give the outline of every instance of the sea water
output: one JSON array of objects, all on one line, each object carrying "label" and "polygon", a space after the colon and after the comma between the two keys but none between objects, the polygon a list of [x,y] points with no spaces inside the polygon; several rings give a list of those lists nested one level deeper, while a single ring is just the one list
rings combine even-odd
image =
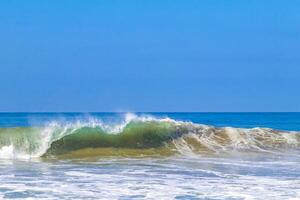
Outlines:
[{"label": "sea water", "polygon": [[300,199],[300,113],[1,113],[0,118],[0,198],[29,199]]}]

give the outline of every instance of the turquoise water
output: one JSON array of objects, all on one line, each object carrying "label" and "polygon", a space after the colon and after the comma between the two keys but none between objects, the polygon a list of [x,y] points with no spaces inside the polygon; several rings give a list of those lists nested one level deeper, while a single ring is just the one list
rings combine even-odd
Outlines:
[{"label": "turquoise water", "polygon": [[1,113],[0,121],[0,198],[30,199],[300,199],[300,113],[134,113]]}]

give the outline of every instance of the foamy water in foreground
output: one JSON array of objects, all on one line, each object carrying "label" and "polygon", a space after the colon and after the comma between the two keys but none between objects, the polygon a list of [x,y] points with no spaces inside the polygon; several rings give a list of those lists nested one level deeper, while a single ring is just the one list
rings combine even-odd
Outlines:
[{"label": "foamy water in foreground", "polygon": [[[267,114],[254,115],[248,114],[240,114],[236,116],[229,114],[186,114],[162,114],[140,115],[126,114],[122,115],[112,114],[100,114],[88,115],[78,114],[42,114],[38,115],[4,114],[0,116],[0,170],[0,198],[67,199],[300,199],[300,160],[299,147],[300,139],[298,129],[300,114],[277,114],[273,115]],[[269,128],[254,128],[258,126]],[[276,125],[271,124],[277,120]]]},{"label": "foamy water in foreground", "polygon": [[299,158],[288,158],[279,156],[275,158],[259,158],[192,158],[174,157],[170,158],[116,159],[105,159],[91,162],[85,161],[78,162],[64,161],[47,162],[33,161],[0,161],[0,193],[2,198],[30,198],[69,199],[140,199],[144,198],[153,199],[271,199],[300,199],[300,175]]}]

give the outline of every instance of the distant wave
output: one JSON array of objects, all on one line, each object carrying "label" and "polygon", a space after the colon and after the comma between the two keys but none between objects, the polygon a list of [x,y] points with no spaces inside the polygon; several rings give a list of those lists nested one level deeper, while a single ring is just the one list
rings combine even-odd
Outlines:
[{"label": "distant wave", "polygon": [[188,122],[178,121],[168,118],[160,119],[149,116],[143,117],[136,116],[132,114],[127,114],[123,123],[113,125],[104,123],[96,119],[91,119],[85,122],[79,121],[66,124],[58,122],[52,122],[44,127],[27,127],[5,128],[0,128],[0,158],[23,158],[46,157],[78,157],[101,156],[130,156],[161,155],[165,156],[177,154],[192,155],[224,154],[235,152],[273,152],[291,149],[299,149],[300,145],[300,132],[279,131],[267,128],[255,128],[249,129],[226,127],[220,128]]}]

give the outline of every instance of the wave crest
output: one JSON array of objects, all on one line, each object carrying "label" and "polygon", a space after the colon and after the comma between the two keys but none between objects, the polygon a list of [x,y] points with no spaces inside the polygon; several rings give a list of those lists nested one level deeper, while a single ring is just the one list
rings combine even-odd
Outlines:
[{"label": "wave crest", "polygon": [[54,156],[69,155],[85,157],[88,156],[100,156],[127,155],[131,156],[146,155],[169,155],[178,153],[187,155],[194,154],[214,154],[245,151],[258,152],[270,152],[287,149],[298,149],[300,142],[300,136],[299,132],[279,131],[267,128],[256,128],[248,129],[227,127],[223,128],[219,128],[188,122],[176,121],[169,118],[159,119],[149,116],[141,117],[131,114],[127,114],[123,123],[113,124],[108,124],[96,119],[90,119],[86,122],[77,122],[65,124],[54,122],[43,128],[38,127],[22,128],[4,128],[0,129],[0,158],[28,158],[46,156],[44,157]]}]

